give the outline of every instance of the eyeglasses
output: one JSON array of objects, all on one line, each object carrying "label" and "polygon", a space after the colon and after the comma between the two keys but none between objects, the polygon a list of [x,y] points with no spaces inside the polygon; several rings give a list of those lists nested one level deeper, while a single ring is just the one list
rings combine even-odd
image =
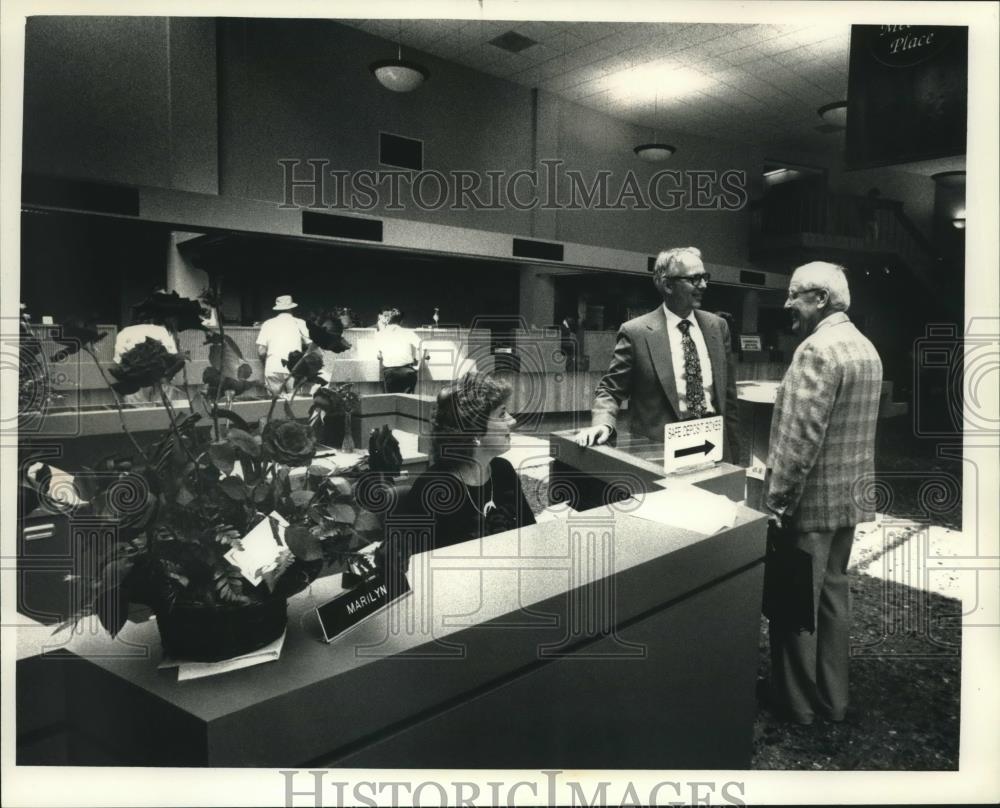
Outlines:
[{"label": "eyeglasses", "polygon": [[794,291],[790,289],[786,298],[791,301],[796,300],[801,295],[810,292],[827,292],[826,289],[815,287],[808,287],[795,290]]},{"label": "eyeglasses", "polygon": [[703,282],[707,285],[711,278],[711,274],[706,272],[684,276],[676,276],[668,277],[667,280],[686,280],[694,286],[698,286]]}]

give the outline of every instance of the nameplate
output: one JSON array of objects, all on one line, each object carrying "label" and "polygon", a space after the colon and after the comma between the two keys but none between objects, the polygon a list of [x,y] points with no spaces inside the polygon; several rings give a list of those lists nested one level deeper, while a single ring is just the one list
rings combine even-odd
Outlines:
[{"label": "nameplate", "polygon": [[317,607],[316,612],[324,638],[328,643],[393,602],[409,594],[410,588],[405,575],[400,575],[397,584],[398,591],[390,597],[389,590],[384,574],[377,573],[354,588]]},{"label": "nameplate", "polygon": [[664,470],[667,474],[683,470],[687,471],[695,467],[722,460],[723,424],[722,415],[667,424],[664,428]]}]

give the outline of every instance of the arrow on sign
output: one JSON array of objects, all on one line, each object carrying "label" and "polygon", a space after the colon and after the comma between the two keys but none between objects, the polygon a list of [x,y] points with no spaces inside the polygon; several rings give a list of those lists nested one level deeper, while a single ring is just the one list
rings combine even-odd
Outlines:
[{"label": "arrow on sign", "polygon": [[674,456],[676,458],[680,458],[700,453],[707,454],[716,446],[706,439],[703,444],[676,450],[675,449]]}]

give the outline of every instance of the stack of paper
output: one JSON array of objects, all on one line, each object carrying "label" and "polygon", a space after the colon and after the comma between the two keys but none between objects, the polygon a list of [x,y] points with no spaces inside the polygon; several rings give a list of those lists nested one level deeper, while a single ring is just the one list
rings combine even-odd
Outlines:
[{"label": "stack of paper", "polygon": [[253,652],[230,659],[213,662],[202,662],[178,660],[167,657],[159,664],[158,669],[178,668],[177,682],[186,681],[224,673],[249,667],[279,659],[285,637],[285,631],[281,636],[270,644]]},{"label": "stack of paper", "polygon": [[663,490],[644,494],[634,510],[626,509],[629,516],[670,525],[705,535],[710,535],[736,524],[736,503],[727,498],[687,484],[673,484]]}]

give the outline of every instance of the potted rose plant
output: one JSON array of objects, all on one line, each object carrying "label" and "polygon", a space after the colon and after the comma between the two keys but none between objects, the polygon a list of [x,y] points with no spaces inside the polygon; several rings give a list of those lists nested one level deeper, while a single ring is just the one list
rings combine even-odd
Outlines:
[{"label": "potted rose plant", "polygon": [[[130,604],[146,604],[155,614],[165,651],[176,658],[209,660],[229,658],[268,644],[285,630],[287,598],[305,588],[317,576],[368,564],[360,549],[381,538],[381,519],[358,503],[355,490],[385,483],[400,468],[393,457],[382,453],[345,476],[313,462],[316,444],[311,425],[293,420],[288,401],[284,417],[275,417],[277,395],[261,424],[251,424],[217,403],[224,389],[238,389],[248,376],[236,345],[221,332],[209,334],[211,368],[206,373],[206,391],[193,397],[185,384],[192,411],[179,414],[164,389],[184,367],[184,358],[152,338],[133,347],[105,372],[91,349],[98,333],[81,325],[74,332],[76,344],[91,355],[113,392],[121,417],[120,395],[147,385],[158,389],[170,426],[152,442],[144,446],[128,431],[125,417],[120,420],[134,451],[128,456],[111,456],[94,463],[95,474],[77,474],[79,501],[73,508],[109,526],[112,540],[94,538],[78,583],[84,596],[66,626],[85,614],[96,614],[104,628],[114,637],[127,621]],[[279,549],[276,557],[250,579],[230,559],[249,532],[263,525],[271,530]],[[289,360],[297,389],[315,380],[307,355]],[[44,486],[45,472],[34,476]]]}]

